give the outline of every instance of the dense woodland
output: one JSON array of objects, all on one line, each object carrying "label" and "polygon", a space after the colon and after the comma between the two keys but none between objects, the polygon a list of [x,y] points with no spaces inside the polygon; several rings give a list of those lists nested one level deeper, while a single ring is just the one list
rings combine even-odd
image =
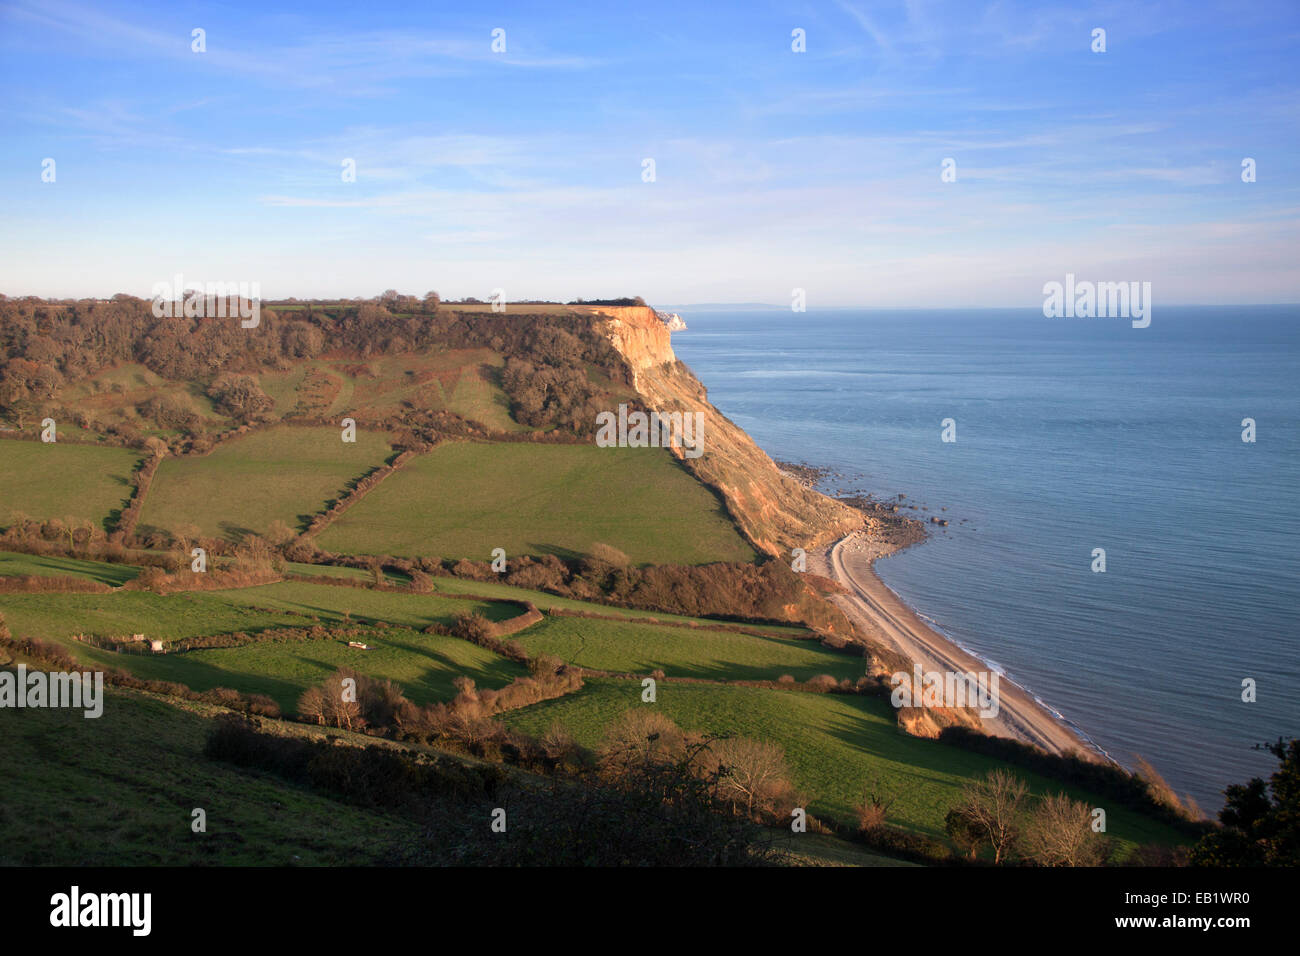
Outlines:
[{"label": "dense woodland", "polygon": [[[21,429],[56,409],[61,389],[120,363],[139,363],[168,381],[202,381],[222,412],[242,422],[256,421],[271,405],[251,375],[264,370],[283,370],[294,362],[329,354],[361,359],[435,349],[490,348],[508,358],[502,381],[517,421],[535,428],[556,426],[583,434],[593,428],[600,389],[589,380],[588,368],[594,366],[619,383],[630,379],[620,355],[596,329],[595,320],[585,315],[530,315],[525,312],[463,312],[441,304],[433,292],[421,300],[390,292],[372,301],[334,303],[292,302],[263,305],[258,327],[245,330],[237,318],[155,318],[151,301],[120,294],[109,300],[48,301],[35,298],[0,298],[0,418]],[[193,412],[155,398],[138,410],[160,427],[192,431],[201,427]]]}]

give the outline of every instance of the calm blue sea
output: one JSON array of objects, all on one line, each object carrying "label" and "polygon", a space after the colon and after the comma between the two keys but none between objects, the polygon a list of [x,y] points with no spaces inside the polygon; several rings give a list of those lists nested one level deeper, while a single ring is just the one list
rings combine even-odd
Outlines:
[{"label": "calm blue sea", "polygon": [[[1221,808],[1223,786],[1274,770],[1274,759],[1251,745],[1300,732],[1300,307],[1157,307],[1150,328],[1134,329],[1123,319],[1045,319],[1039,310],[753,312],[683,312],[690,330],[673,334],[674,349],[708,386],[711,400],[774,457],[830,467],[847,475],[828,486],[906,498],[951,522],[926,543],[876,564],[888,585],[937,628],[1015,679],[1126,766],[1139,753],[1211,814]],[[1246,677],[1257,681],[1257,703],[1241,701]],[[956,442],[941,442],[941,421],[956,421]],[[1257,442],[1243,443],[1241,422],[1256,420]],[[1091,571],[1094,548],[1105,549],[1106,573]]]}]

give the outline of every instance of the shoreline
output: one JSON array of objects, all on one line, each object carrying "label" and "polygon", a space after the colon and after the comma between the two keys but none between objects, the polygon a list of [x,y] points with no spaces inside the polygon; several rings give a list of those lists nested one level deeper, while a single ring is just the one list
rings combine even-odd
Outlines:
[{"label": "shoreline", "polygon": [[893,647],[924,671],[975,672],[994,670],[999,674],[999,711],[997,717],[984,719],[986,732],[1032,744],[1056,755],[1075,751],[1085,758],[1112,762],[1112,758],[1070,725],[1068,721],[1006,675],[1000,667],[996,668],[931,627],[879,577],[874,568],[875,561],[926,540],[924,536],[904,543],[871,540],[864,531],[852,533],[809,556],[809,570],[834,580],[845,588],[848,594],[828,596],[865,633]]}]

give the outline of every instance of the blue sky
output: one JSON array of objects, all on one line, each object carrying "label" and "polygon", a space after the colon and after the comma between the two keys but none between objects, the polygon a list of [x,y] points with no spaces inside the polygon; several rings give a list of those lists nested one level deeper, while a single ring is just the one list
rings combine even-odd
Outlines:
[{"label": "blue sky", "polygon": [[[1072,272],[1082,279],[1151,281],[1156,303],[1300,302],[1300,4],[1289,2],[1039,4],[1010,2],[535,4],[137,3],[19,0],[0,4],[0,292],[12,295],[149,295],[152,285],[181,271],[187,279],[260,281],[264,297],[371,296],[389,287],[413,294],[562,298],[641,294],[652,302],[789,302],[793,287],[805,288],[809,306],[1040,306],[1043,284]],[[1257,182],[1241,182],[1242,158],[1257,160]],[[1106,53],[1091,52],[1093,28],[1106,29]],[[191,52],[192,29],[206,31],[206,53]],[[955,159],[957,182],[940,181],[943,159]],[[791,51],[793,29],[805,30],[807,53]],[[342,182],[341,163],[355,158],[356,182]],[[55,182],[41,181],[43,159],[55,159]],[[642,182],[643,159],[655,160],[655,182]],[[491,50],[495,28],[505,30],[505,53]]]}]

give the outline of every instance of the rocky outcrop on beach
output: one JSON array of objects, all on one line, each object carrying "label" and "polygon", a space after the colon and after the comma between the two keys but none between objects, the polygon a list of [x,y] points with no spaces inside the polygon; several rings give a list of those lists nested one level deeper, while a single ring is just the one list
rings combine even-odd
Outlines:
[{"label": "rocky outcrop on beach", "polygon": [[656,311],[656,316],[662,321],[670,332],[683,331],[687,330],[687,325],[679,314],[670,312]]},{"label": "rocky outcrop on beach", "polygon": [[927,530],[924,524],[917,519],[898,514],[896,505],[880,501],[874,498],[861,496],[847,496],[836,499],[858,510],[865,516],[865,528],[871,540],[890,552],[903,549],[926,540]]}]

